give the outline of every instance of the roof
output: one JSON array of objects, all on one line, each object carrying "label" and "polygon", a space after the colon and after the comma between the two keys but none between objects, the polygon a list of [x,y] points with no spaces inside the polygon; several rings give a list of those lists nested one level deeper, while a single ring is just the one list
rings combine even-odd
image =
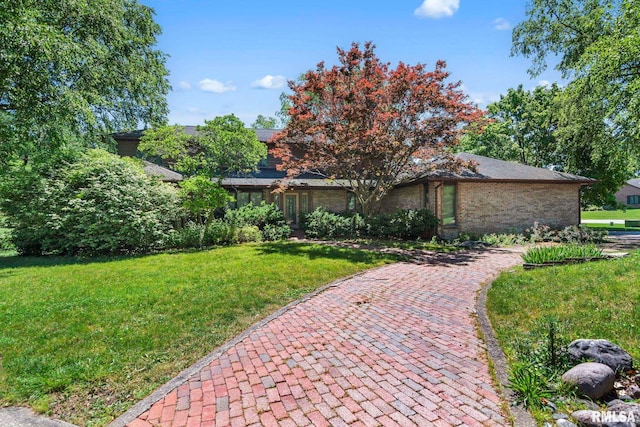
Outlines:
[{"label": "roof", "polygon": [[[139,140],[142,136],[145,130],[141,129],[128,132],[115,133],[111,135],[114,139],[119,140]],[[255,129],[256,134],[259,141],[263,142],[267,142],[273,135],[282,129]],[[187,135],[197,135],[197,126],[188,125],[183,127]]]},{"label": "roof", "polygon": [[640,178],[633,178],[635,179],[631,179],[627,181],[626,180],[626,184],[637,188],[640,188]]},{"label": "roof", "polygon": [[184,178],[181,174],[164,167],[158,165],[147,161],[143,161],[144,166],[142,167],[147,175],[152,176],[159,177],[162,181],[167,182],[179,182]]},{"label": "roof", "polygon": [[480,180],[484,181],[537,182],[570,183],[580,183],[587,184],[596,182],[596,180],[577,175],[536,167],[521,164],[467,153],[458,153],[456,158],[466,161],[470,160],[476,163],[476,172],[466,169],[458,173],[443,171],[428,174],[427,179],[431,178],[448,179],[460,181],[473,181]]}]

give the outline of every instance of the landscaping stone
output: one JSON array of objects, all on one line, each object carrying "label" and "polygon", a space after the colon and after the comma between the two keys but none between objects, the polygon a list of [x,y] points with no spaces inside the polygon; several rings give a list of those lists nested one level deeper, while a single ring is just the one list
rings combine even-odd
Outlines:
[{"label": "landscaping stone", "polygon": [[577,365],[562,375],[562,382],[575,384],[580,393],[594,400],[600,399],[613,389],[615,378],[615,373],[610,367],[605,364],[590,362]]},{"label": "landscaping stone", "polygon": [[626,389],[626,393],[630,398],[635,399],[640,399],[640,388],[636,385],[631,385]]},{"label": "landscaping stone", "polygon": [[623,413],[628,415],[633,413],[633,417],[636,421],[636,424],[640,425],[640,405],[636,403],[632,403],[624,402],[617,399],[612,401],[607,404],[607,410],[612,411],[618,413]]},{"label": "landscaping stone", "polygon": [[568,352],[571,359],[577,362],[581,362],[586,360],[601,363],[610,367],[614,372],[627,371],[631,369],[634,364],[630,355],[617,345],[607,340],[601,339],[579,339],[574,341],[569,345]]},{"label": "landscaping stone", "polygon": [[577,425],[566,419],[559,419],[557,420],[556,421],[556,426],[559,427],[577,427]]}]

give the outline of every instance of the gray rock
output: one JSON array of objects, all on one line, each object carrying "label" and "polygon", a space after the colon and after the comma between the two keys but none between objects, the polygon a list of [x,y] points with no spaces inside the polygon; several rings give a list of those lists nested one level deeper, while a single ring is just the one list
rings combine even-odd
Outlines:
[{"label": "gray rock", "polygon": [[572,417],[577,421],[579,426],[586,427],[635,427],[636,423],[630,423],[625,421],[603,420],[605,413],[600,411],[580,410],[572,413]]},{"label": "gray rock", "polygon": [[607,410],[612,411],[618,413],[623,413],[628,415],[633,414],[633,418],[637,421],[635,422],[640,425],[640,404],[634,403],[624,402],[617,399],[612,401],[607,404]]},{"label": "gray rock", "polygon": [[0,426],[3,427],[76,427],[76,426],[62,421],[50,419],[44,417],[36,414],[30,409],[19,407],[8,407],[4,408],[0,408]]},{"label": "gray rock", "polygon": [[577,425],[571,422],[566,419],[560,419],[556,420],[556,426],[559,427],[577,427]]},{"label": "gray rock", "polygon": [[567,415],[563,413],[554,413],[552,416],[553,419],[556,420],[564,419],[568,419],[568,415]]},{"label": "gray rock", "polygon": [[599,363],[588,362],[577,365],[562,375],[562,380],[564,383],[575,384],[580,393],[594,400],[600,399],[613,389],[615,378],[615,373],[609,366]]},{"label": "gray rock", "polygon": [[569,345],[568,352],[571,359],[577,362],[587,361],[591,361],[604,364],[608,366],[616,372],[621,371],[627,371],[631,369],[633,365],[632,357],[621,348],[615,344],[607,340],[601,339],[589,340],[591,339],[579,339],[574,341]]},{"label": "gray rock", "polygon": [[640,397],[640,387],[639,387],[636,385],[630,385],[626,390],[627,395],[633,399],[639,399]]},{"label": "gray rock", "polygon": [[576,399],[576,402],[581,404],[585,406],[589,409],[594,411],[598,411],[600,410],[600,406],[593,402],[593,401],[585,399]]}]

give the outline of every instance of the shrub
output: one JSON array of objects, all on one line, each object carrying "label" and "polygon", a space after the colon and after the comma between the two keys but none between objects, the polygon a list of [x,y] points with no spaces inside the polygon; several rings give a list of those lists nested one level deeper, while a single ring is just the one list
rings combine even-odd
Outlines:
[{"label": "shrub", "polygon": [[260,230],[257,226],[247,225],[249,226],[245,226],[235,229],[235,235],[234,240],[239,243],[252,242],[258,242],[262,241],[262,234]]},{"label": "shrub", "polygon": [[359,214],[332,213],[322,208],[319,208],[305,216],[302,226],[307,236],[311,238],[328,239],[342,237],[352,238],[366,236],[386,238],[415,239],[420,237],[429,238],[438,222],[437,218],[428,209],[412,210],[399,210],[392,214],[381,214],[366,218]]},{"label": "shrub", "polygon": [[586,243],[600,243],[604,241],[608,233],[606,230],[598,230],[576,225],[568,226],[561,230],[557,230],[553,229],[547,225],[543,225],[535,222],[532,228],[525,231],[525,236],[528,236],[532,242],[548,242],[571,243],[579,244]]},{"label": "shrub", "polygon": [[302,222],[302,227],[307,237],[321,239],[329,239],[341,237],[359,237],[366,228],[366,224],[363,217],[359,214],[352,215],[335,213],[327,211],[324,208],[320,207],[310,213],[305,215]]},{"label": "shrub", "polygon": [[221,220],[214,220],[209,224],[188,223],[184,226],[171,231],[165,241],[164,247],[169,248],[175,248],[180,249],[204,247],[234,243],[235,241],[235,229],[230,225]]},{"label": "shrub", "polygon": [[376,237],[408,239],[425,238],[430,238],[438,223],[437,217],[427,209],[421,209],[419,210],[399,210],[392,214],[380,214],[368,219],[367,234]]},{"label": "shrub", "polygon": [[280,210],[276,209],[275,204],[263,204],[255,206],[252,203],[236,209],[230,209],[225,212],[224,219],[227,223],[236,228],[241,228],[247,226],[255,226],[260,230],[263,240],[271,241],[288,238],[291,233],[291,229]]},{"label": "shrub", "polygon": [[177,210],[177,196],[174,188],[146,175],[139,163],[131,159],[124,159],[102,150],[90,150],[80,155],[75,161],[61,163],[37,170],[24,168],[16,171],[2,185],[2,209],[13,229],[12,240],[20,254],[38,254],[91,255],[145,252],[159,247],[167,237],[174,221]]}]

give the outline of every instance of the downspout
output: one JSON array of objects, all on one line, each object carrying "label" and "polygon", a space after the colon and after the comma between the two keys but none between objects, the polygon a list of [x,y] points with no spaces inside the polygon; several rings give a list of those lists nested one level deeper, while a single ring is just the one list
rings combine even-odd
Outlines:
[{"label": "downspout", "polygon": [[443,185],[443,181],[440,181],[439,183],[434,186],[435,200],[435,215],[439,222],[437,227],[436,230],[436,235],[441,239],[443,238],[440,234],[441,226],[440,222],[441,220],[441,216],[439,211],[438,194],[438,189]]}]

